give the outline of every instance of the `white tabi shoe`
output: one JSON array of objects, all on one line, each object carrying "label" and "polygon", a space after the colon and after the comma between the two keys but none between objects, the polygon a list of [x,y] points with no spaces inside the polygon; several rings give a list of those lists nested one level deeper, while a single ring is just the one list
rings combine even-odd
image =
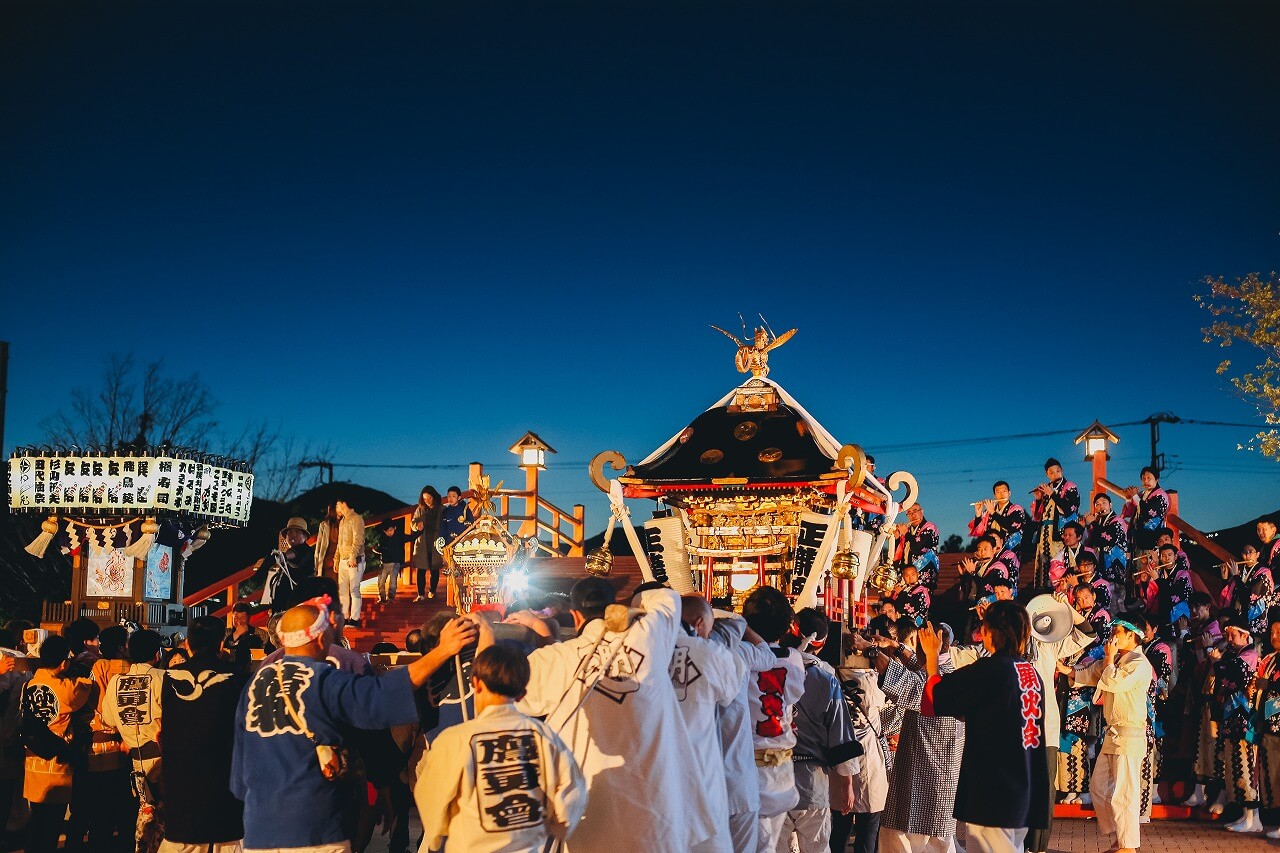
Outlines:
[{"label": "white tabi shoe", "polygon": [[1152,804],[1162,804],[1162,800],[1158,792],[1153,789],[1151,799]]},{"label": "white tabi shoe", "polygon": [[1225,827],[1228,831],[1244,833],[1252,833],[1261,832],[1264,828],[1261,823],[1257,809],[1246,809],[1241,819],[1233,823],[1229,824]]},{"label": "white tabi shoe", "polygon": [[1267,831],[1265,834],[1267,838],[1280,840],[1280,827]]},{"label": "white tabi shoe", "polygon": [[1196,807],[1203,806],[1207,800],[1205,793],[1205,786],[1202,784],[1197,784],[1193,794],[1182,804],[1188,807]]},{"label": "white tabi shoe", "polygon": [[1068,791],[1061,802],[1067,805],[1075,804],[1079,802],[1078,794]]},{"label": "white tabi shoe", "polygon": [[1080,794],[1079,802],[1083,805],[1092,805],[1091,794],[1087,793]]},{"label": "white tabi shoe", "polygon": [[1225,805],[1225,790],[1220,793],[1214,803],[1210,805],[1208,810],[1210,814],[1219,815],[1223,813]]}]

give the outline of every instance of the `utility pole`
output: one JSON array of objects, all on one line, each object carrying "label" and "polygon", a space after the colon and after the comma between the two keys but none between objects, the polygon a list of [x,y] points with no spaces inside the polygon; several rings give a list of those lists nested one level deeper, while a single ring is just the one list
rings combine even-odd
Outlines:
[{"label": "utility pole", "polygon": [[1157,451],[1160,434],[1159,424],[1164,423],[1174,424],[1181,422],[1181,418],[1169,412],[1158,412],[1141,421],[1149,425],[1150,431],[1150,443],[1151,457],[1150,466],[1155,469],[1158,473],[1162,473],[1165,467],[1165,455]]},{"label": "utility pole", "polygon": [[[318,469],[318,483],[322,485],[333,482],[334,474],[334,467],[333,463],[323,460],[303,460],[297,464],[297,469],[300,471],[313,468]],[[327,472],[327,479],[324,477]]]}]

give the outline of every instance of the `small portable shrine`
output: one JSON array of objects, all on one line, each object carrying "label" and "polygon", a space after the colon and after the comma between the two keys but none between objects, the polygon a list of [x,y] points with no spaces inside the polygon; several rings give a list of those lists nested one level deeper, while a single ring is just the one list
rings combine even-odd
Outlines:
[{"label": "small portable shrine", "polygon": [[441,549],[451,573],[459,612],[502,608],[509,599],[524,589],[528,578],[523,565],[528,553],[527,542],[509,531],[507,522],[494,514],[493,496],[501,490],[502,482],[491,489],[489,477],[485,474],[471,483],[468,497],[475,519],[464,531]]},{"label": "small portable shrine", "polygon": [[[865,453],[855,444],[841,444],[769,375],[768,354],[796,334],[794,329],[775,337],[765,324],[748,343],[718,328],[737,344],[736,369],[752,375],[639,462],[629,466],[616,450],[598,454],[591,464],[592,481],[610,496],[613,512],[603,548],[587,557],[587,571],[606,574],[611,558],[607,545],[617,522],[631,539],[646,579],[664,581],[682,593],[699,592],[717,606],[739,607],[744,597],[761,584],[782,589],[799,607],[824,605],[834,619],[849,611],[848,603],[858,600],[869,577],[893,571],[887,560],[880,566],[897,514],[916,501],[916,480],[907,472],[896,472],[883,483],[867,473]],[[632,529],[627,499],[654,499],[658,508],[643,526],[643,544]],[[605,465],[624,473],[612,481],[604,478]],[[904,486],[907,494],[899,501],[893,493]]]},{"label": "small portable shrine", "polygon": [[14,450],[9,460],[9,507],[15,513],[45,515],[40,534],[25,549],[35,557],[43,557],[50,546],[72,557],[71,596],[67,602],[45,602],[41,626],[53,629],[84,616],[104,624],[126,621],[155,629],[167,625],[172,614],[181,615],[183,561],[210,539],[211,529],[247,526],[252,506],[253,475],[248,462],[167,446],[65,451],[31,447]]}]

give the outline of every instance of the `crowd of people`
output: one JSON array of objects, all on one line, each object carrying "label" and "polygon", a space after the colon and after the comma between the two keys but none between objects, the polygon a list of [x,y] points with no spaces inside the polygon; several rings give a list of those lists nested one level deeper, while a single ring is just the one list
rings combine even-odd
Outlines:
[{"label": "crowd of people", "polygon": [[[62,635],[34,636],[34,673],[4,658],[5,695],[13,699],[20,762],[8,768],[9,797],[28,806],[27,851],[66,849],[166,851],[363,851],[378,828],[389,834],[393,852],[411,849],[409,814],[416,806],[426,850],[541,850],[553,839],[573,850],[609,850],[623,837],[629,850],[775,850],[795,836],[804,849],[827,849],[834,808],[852,832],[856,813],[882,809],[885,766],[860,760],[869,747],[883,757],[874,722],[848,702],[834,669],[811,653],[826,637],[828,619],[814,609],[795,614],[785,596],[773,587],[756,590],[740,615],[712,610],[707,600],[648,583],[615,611],[616,586],[605,578],[585,578],[570,592],[513,609],[500,627],[485,616],[440,612],[406,638],[411,654],[383,646],[363,655],[343,645],[344,611],[332,578],[303,578],[264,641],[241,607],[229,631],[213,616],[194,619],[181,647],[166,651],[158,633],[77,620]],[[470,690],[449,694],[468,658]]]},{"label": "crowd of people", "polygon": [[[1051,740],[1052,797],[1058,802],[1095,808],[1105,829],[1104,813],[1121,816],[1111,850],[1137,848],[1140,824],[1149,821],[1152,803],[1160,803],[1159,782],[1189,781],[1182,768],[1194,771],[1194,790],[1185,803],[1220,815],[1234,801],[1242,816],[1225,827],[1235,832],[1263,832],[1262,810],[1280,809],[1280,721],[1280,690],[1271,683],[1280,667],[1280,608],[1272,570],[1280,568],[1280,536],[1274,523],[1264,519],[1256,525],[1257,542],[1244,545],[1238,559],[1220,564],[1222,588],[1212,595],[1196,575],[1169,522],[1170,500],[1153,468],[1142,468],[1140,485],[1116,496],[1100,491],[1082,512],[1080,488],[1065,478],[1058,460],[1049,459],[1029,511],[1012,500],[1008,482],[995,482],[990,499],[974,503],[971,549],[957,562],[959,606],[951,610],[963,641],[972,643],[984,609],[998,601],[1049,593],[1074,610],[1074,638],[1043,674],[1058,735]],[[935,601],[939,534],[919,506],[897,531],[901,570],[896,586],[881,599],[872,623],[878,642],[916,660],[915,636],[938,609]],[[1149,685],[1141,702],[1118,701],[1099,671],[1113,659],[1126,677]],[[912,718],[912,695],[906,693],[906,709],[892,712],[886,730],[890,738],[917,735]],[[950,732],[931,732],[928,749],[957,756]],[[881,676],[887,691],[901,691],[902,666],[896,658]],[[1027,850],[1044,850],[1032,834]],[[1267,835],[1280,839],[1280,827]]]},{"label": "crowd of people", "polygon": [[[260,607],[237,603],[229,626],[210,616],[193,619],[181,646],[167,649],[158,633],[77,620],[58,636],[10,624],[0,646],[16,647],[27,633],[32,666],[0,656],[4,749],[2,801],[26,812],[26,850],[99,850],[334,853],[365,850],[376,832],[387,834],[390,851],[606,850],[909,853],[1046,853],[1056,803],[1091,805],[1108,850],[1134,851],[1168,768],[1185,756],[1197,777],[1190,801],[1220,813],[1233,800],[1243,811],[1231,831],[1263,831],[1262,812],[1280,805],[1280,617],[1269,565],[1280,558],[1280,535],[1268,521],[1258,524],[1259,543],[1224,568],[1224,587],[1215,597],[1196,587],[1189,562],[1166,523],[1168,503],[1151,471],[1118,514],[1105,494],[1080,516],[1078,491],[1052,459],[1029,513],[1013,503],[1004,481],[975,510],[971,551],[960,560],[961,621],[938,620],[938,532],[916,505],[896,533],[901,579],[864,628],[843,635],[820,609],[794,610],[784,592],[765,585],[749,593],[738,615],[650,582],[620,600],[609,578],[585,577],[566,595],[531,595],[502,613],[438,611],[397,645],[352,650],[343,633],[359,610],[366,535],[358,514],[344,502],[321,524],[313,550],[305,519],[290,520],[267,567],[267,628],[251,624]],[[460,492],[440,496],[424,488],[407,532],[392,524],[374,533],[384,566],[378,594],[394,596],[401,560],[412,560],[421,599],[437,592],[441,538],[469,524]],[[1037,593],[1052,595],[1069,615],[1070,631],[1049,637],[1042,610],[1022,605]]]},{"label": "crowd of people", "polygon": [[259,565],[256,580],[264,586],[260,604],[279,614],[301,580],[317,574],[335,581],[339,599],[351,625],[360,628],[363,602],[360,586],[369,565],[370,550],[379,562],[378,597],[384,602],[396,597],[400,575],[407,561],[416,574],[417,604],[436,598],[443,564],[442,548],[474,522],[474,514],[460,487],[450,485],[443,498],[433,486],[424,487],[409,519],[409,532],[404,531],[397,519],[389,519],[376,529],[373,546],[366,541],[364,517],[346,501],[338,501],[326,508],[325,517],[318,523],[313,546],[307,520],[301,517],[291,518],[279,535],[277,546]]}]

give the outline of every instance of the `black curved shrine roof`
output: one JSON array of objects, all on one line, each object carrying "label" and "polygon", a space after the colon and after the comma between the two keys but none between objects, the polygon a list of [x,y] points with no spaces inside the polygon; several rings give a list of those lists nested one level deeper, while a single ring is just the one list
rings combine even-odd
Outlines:
[{"label": "black curved shrine roof", "polygon": [[644,481],[668,483],[685,482],[696,483],[725,478],[746,478],[752,482],[785,481],[809,481],[831,472],[834,460],[823,452],[817,444],[810,424],[790,407],[780,403],[775,411],[763,412],[731,412],[725,407],[718,407],[702,413],[666,451],[649,463],[635,466],[633,477]]}]

